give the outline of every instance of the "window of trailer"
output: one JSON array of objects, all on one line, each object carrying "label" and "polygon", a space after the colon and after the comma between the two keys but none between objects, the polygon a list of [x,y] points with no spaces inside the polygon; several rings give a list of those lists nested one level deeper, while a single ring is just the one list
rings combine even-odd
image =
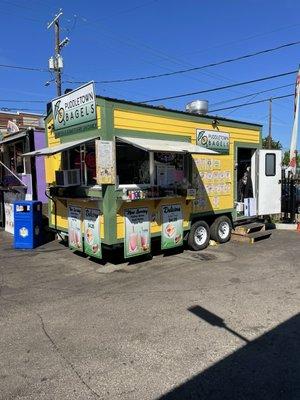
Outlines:
[{"label": "window of trailer", "polygon": [[150,184],[150,157],[149,152],[141,149],[129,144],[122,142],[116,141],[116,163],[118,180],[120,185],[124,184],[127,185],[135,184],[136,185],[145,185]]},{"label": "window of trailer", "polygon": [[96,169],[95,146],[95,141],[91,141],[83,145],[75,147],[66,151],[62,152],[62,170],[77,169],[80,171],[80,176],[81,184],[85,186],[94,186],[96,183]]}]

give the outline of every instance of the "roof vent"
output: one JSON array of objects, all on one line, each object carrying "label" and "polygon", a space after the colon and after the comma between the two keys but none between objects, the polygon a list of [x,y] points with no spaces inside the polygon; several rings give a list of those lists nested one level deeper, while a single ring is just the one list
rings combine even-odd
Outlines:
[{"label": "roof vent", "polygon": [[208,113],[208,101],[206,100],[196,100],[191,102],[186,105],[186,111],[190,113],[202,115],[204,115]]}]

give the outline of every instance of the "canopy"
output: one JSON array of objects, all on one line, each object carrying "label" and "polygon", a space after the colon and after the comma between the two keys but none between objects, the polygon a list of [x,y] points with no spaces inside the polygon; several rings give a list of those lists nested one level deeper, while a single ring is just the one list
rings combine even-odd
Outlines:
[{"label": "canopy", "polygon": [[5,144],[12,141],[20,139],[26,136],[27,132],[25,130],[24,132],[20,132],[16,134],[12,134],[2,137],[4,138],[0,141],[0,145],[3,144]]},{"label": "canopy", "polygon": [[83,139],[72,141],[60,144],[55,146],[43,148],[38,150],[22,154],[24,155],[22,156],[49,156],[66,150],[71,149],[87,142],[97,139],[98,138],[89,138],[91,137]]},{"label": "canopy", "polygon": [[139,148],[147,151],[162,152],[186,153],[203,154],[219,154],[212,150],[196,145],[194,145],[188,142],[166,140],[156,139],[138,138],[134,137],[124,137],[116,136],[121,141],[127,143]]}]

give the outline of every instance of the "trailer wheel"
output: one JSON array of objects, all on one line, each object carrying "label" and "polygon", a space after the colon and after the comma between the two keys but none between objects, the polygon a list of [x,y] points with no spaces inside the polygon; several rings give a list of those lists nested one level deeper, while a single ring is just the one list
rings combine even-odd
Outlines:
[{"label": "trailer wheel", "polygon": [[222,243],[224,243],[230,240],[231,234],[232,226],[231,222],[229,218],[225,216],[219,216],[213,223],[210,228],[211,232],[211,238],[217,242]]},{"label": "trailer wheel", "polygon": [[196,251],[204,249],[208,246],[210,238],[210,230],[208,224],[204,221],[196,221],[192,226],[189,233],[188,238],[188,244],[191,249]]}]

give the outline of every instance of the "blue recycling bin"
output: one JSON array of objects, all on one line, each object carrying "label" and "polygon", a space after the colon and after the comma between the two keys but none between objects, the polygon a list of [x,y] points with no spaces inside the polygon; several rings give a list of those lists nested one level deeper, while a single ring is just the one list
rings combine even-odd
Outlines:
[{"label": "blue recycling bin", "polygon": [[32,249],[38,246],[42,243],[42,203],[39,201],[14,201],[14,248],[19,249]]}]

